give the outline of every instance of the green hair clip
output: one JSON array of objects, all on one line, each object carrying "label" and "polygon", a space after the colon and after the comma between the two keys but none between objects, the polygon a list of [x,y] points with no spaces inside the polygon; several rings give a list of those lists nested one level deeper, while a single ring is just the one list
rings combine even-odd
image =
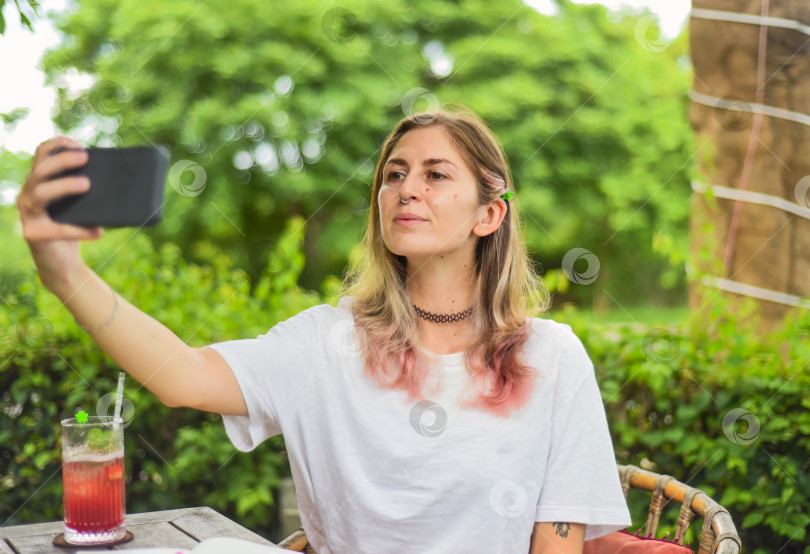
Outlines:
[{"label": "green hair clip", "polygon": [[514,191],[510,190],[508,190],[508,191],[502,194],[501,196],[503,199],[508,201],[514,194]]}]

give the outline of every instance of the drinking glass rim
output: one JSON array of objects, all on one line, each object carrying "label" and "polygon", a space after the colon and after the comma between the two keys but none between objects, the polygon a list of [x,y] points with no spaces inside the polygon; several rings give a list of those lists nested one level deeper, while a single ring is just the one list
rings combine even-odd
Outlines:
[{"label": "drinking glass rim", "polygon": [[107,425],[115,429],[113,418],[112,416],[89,416],[88,414],[86,422],[79,422],[75,416],[70,418],[62,419],[60,423],[63,426],[79,427],[86,426],[92,426]]}]

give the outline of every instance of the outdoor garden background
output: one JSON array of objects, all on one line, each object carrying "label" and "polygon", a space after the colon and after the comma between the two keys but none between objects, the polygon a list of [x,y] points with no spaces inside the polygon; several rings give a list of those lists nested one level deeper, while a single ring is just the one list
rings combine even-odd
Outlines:
[{"label": "outdoor garden background", "polygon": [[[69,137],[78,127],[94,131],[88,146],[164,144],[172,149],[163,223],[147,230],[107,230],[102,240],[82,245],[87,262],[123,296],[194,346],[256,336],[311,305],[336,302],[337,283],[359,246],[381,140],[403,115],[455,100],[475,110],[500,137],[510,162],[529,248],[555,299],[549,317],[571,324],[594,360],[619,463],[639,465],[700,488],[730,510],[748,552],[810,552],[808,502],[810,461],[809,316],[798,309],[767,334],[757,325],[758,302],[728,304],[729,295],[710,290],[698,308],[689,307],[690,203],[698,147],[688,117],[693,74],[687,29],[673,41],[660,39],[653,15],[559,2],[559,13],[548,17],[516,2],[384,1],[302,2],[85,0],[60,22],[65,43],[45,56],[42,67],[61,94],[55,120]],[[70,314],[40,284],[21,234],[15,206],[0,208],[0,526],[62,518],[59,421],[82,409],[94,415],[99,400],[115,390],[118,368],[74,322]],[[220,415],[163,407],[156,397],[129,378],[125,394],[133,409],[126,435],[127,513],[207,505],[274,541],[281,540],[277,504],[279,479],[290,474],[281,435],[241,454],[227,441]],[[0,188],[19,187],[30,169],[33,152],[0,151]],[[95,86],[71,96],[61,76],[72,71],[95,75]],[[649,495],[630,494],[635,529],[643,526]],[[659,529],[673,530],[678,507],[669,510]],[[15,125],[22,113],[3,114],[4,125]]]}]

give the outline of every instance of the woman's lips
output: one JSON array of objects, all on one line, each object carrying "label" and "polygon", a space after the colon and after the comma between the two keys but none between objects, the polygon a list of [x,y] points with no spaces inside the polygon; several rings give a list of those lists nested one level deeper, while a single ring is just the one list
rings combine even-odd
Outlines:
[{"label": "woman's lips", "polygon": [[395,222],[397,225],[404,226],[411,226],[419,224],[425,223],[425,220],[415,219],[396,219]]}]

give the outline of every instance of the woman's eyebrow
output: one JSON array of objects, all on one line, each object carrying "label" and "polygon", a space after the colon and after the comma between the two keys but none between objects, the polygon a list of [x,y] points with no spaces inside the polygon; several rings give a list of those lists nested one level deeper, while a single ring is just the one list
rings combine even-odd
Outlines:
[{"label": "woman's eyebrow", "polygon": [[[424,166],[430,166],[445,163],[457,168],[457,166],[452,162],[450,160],[438,158],[431,158],[424,161]],[[408,165],[406,161],[400,158],[393,158],[389,159],[386,165],[392,164],[407,167]]]}]

